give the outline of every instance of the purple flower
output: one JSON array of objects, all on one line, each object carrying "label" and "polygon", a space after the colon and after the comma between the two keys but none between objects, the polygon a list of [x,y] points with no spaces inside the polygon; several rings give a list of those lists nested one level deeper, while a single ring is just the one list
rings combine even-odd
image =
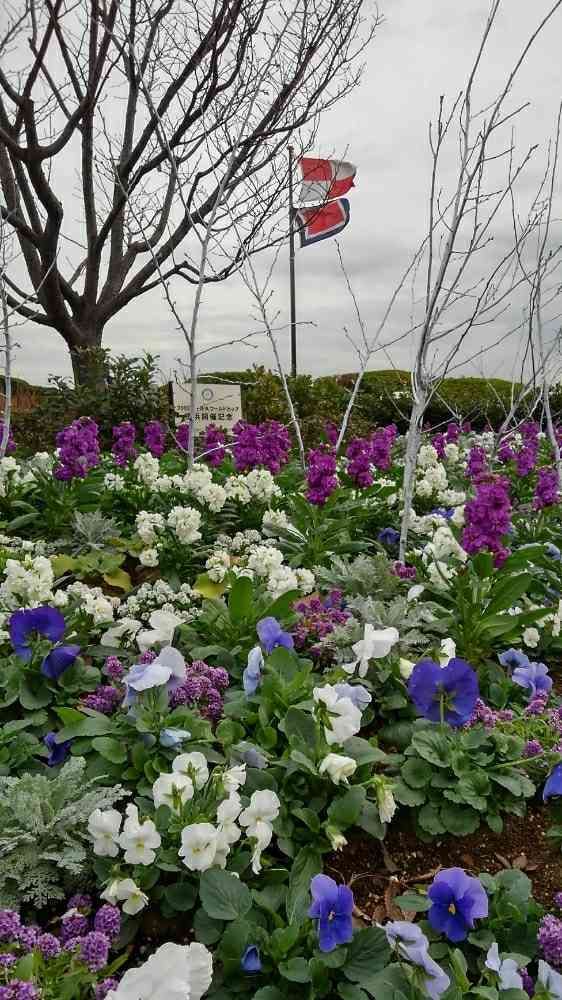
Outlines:
[{"label": "purple flower", "polygon": [[557,505],[560,501],[558,477],[558,473],[556,468],[542,468],[538,470],[538,477],[533,500],[533,508],[540,511],[546,507]]},{"label": "purple flower", "polygon": [[318,449],[312,449],[308,452],[307,461],[307,500],[312,504],[319,506],[324,505],[329,497],[338,487],[337,467],[336,458],[329,447],[325,446]]},{"label": "purple flower", "polygon": [[514,670],[520,667],[525,667],[531,665],[528,657],[524,652],[511,648],[498,655],[498,659],[501,665],[509,669]]},{"label": "purple flower", "polygon": [[410,580],[416,578],[416,568],[405,564],[399,561],[395,561],[392,567],[392,573],[400,579],[405,579]]},{"label": "purple flower", "polygon": [[247,973],[256,973],[260,972],[262,968],[262,964],[258,947],[255,945],[248,945],[243,953],[240,964],[243,971]]},{"label": "purple flower", "polygon": [[48,959],[56,957],[61,952],[61,946],[57,937],[50,933],[42,933],[37,939],[36,946],[41,953],[44,959]]},{"label": "purple flower", "polygon": [[264,664],[263,654],[260,647],[256,646],[248,653],[247,665],[243,672],[242,680],[244,691],[247,697],[254,695],[261,681],[261,674]]},{"label": "purple flower", "polygon": [[125,466],[128,462],[136,458],[138,452],[135,446],[136,430],[134,424],[126,421],[114,426],[112,431],[113,437],[112,453],[114,457],[116,464],[121,467]]},{"label": "purple flower", "polygon": [[17,656],[25,662],[30,662],[32,654],[30,642],[35,633],[54,643],[61,639],[65,630],[65,619],[59,610],[49,606],[40,606],[36,608],[18,611],[11,615],[8,624],[11,642]]},{"label": "purple flower", "polygon": [[258,425],[253,425],[241,420],[232,429],[234,440],[231,448],[237,471],[246,471],[259,466],[263,466],[275,475],[288,460],[291,447],[291,440],[287,429],[277,421],[270,420]]},{"label": "purple flower", "polygon": [[425,975],[423,977],[423,985],[426,993],[433,1000],[437,1000],[448,988],[450,984],[450,978],[429,955],[429,942],[418,925],[407,921],[389,921],[383,926],[389,946],[396,951],[397,955],[421,969]]},{"label": "purple flower", "polygon": [[17,956],[11,953],[0,953],[0,968],[7,968],[13,965],[18,960]]},{"label": "purple flower", "polygon": [[534,991],[535,983],[533,979],[526,969],[519,969],[522,981],[522,987],[530,998],[534,995]]},{"label": "purple flower", "polygon": [[308,911],[308,916],[317,920],[317,925],[320,951],[331,952],[339,945],[349,943],[353,938],[352,915],[354,904],[353,894],[349,886],[339,885],[331,878],[320,873],[312,878],[310,888],[313,901]]},{"label": "purple flower", "polygon": [[465,471],[465,475],[472,480],[476,480],[488,472],[487,455],[485,449],[479,446],[474,446],[470,451],[467,465]]},{"label": "purple flower", "polygon": [[559,892],[555,894],[554,898],[554,902],[556,906],[560,909],[562,909],[562,892]]},{"label": "purple flower", "polygon": [[226,436],[222,430],[211,423],[205,430],[203,447],[205,460],[210,466],[217,467],[222,464],[226,454],[226,450],[224,446],[226,442]]},{"label": "purple flower", "polygon": [[278,621],[273,617],[266,617],[257,623],[256,629],[259,639],[268,655],[278,646],[282,646],[288,649],[292,649],[294,645],[293,637],[288,633],[282,630]]},{"label": "purple flower", "polygon": [[108,937],[103,933],[96,931],[91,931],[83,937],[80,945],[81,951],[81,957],[84,962],[92,972],[98,971],[104,967],[108,961],[110,942]]},{"label": "purple flower", "polygon": [[17,935],[18,942],[22,950],[28,953],[35,948],[41,930],[35,925],[30,925],[21,927]]},{"label": "purple flower", "polygon": [[104,1000],[109,992],[116,990],[119,984],[117,979],[110,977],[106,978],[96,985],[95,990],[95,1000]]},{"label": "purple flower", "polygon": [[97,912],[94,919],[94,930],[104,934],[111,940],[115,938],[119,935],[121,927],[121,917],[119,908],[105,903]]},{"label": "purple flower", "polygon": [[503,544],[503,537],[511,531],[511,502],[509,494],[509,484],[507,480],[498,478],[490,482],[478,482],[476,496],[465,505],[465,525],[462,538],[462,545],[467,552],[472,555],[484,550],[488,550],[495,555],[495,565],[500,567],[509,553]]},{"label": "purple flower", "polygon": [[514,670],[511,678],[512,682],[529,690],[533,698],[539,692],[550,692],[553,684],[552,678],[548,675],[548,668],[545,664],[539,663],[529,663],[528,665],[518,667]]},{"label": "purple flower", "polygon": [[144,430],[144,443],[152,455],[157,458],[161,457],[165,450],[167,433],[164,424],[159,421],[155,420],[146,424]]},{"label": "purple flower", "polygon": [[0,986],[0,1000],[40,1000],[40,993],[32,982],[20,980],[11,980],[7,986]]},{"label": "purple flower", "polygon": [[97,423],[88,417],[80,417],[57,434],[56,443],[59,450],[58,463],[53,472],[54,477],[63,481],[68,481],[74,478],[85,478],[89,471],[100,464],[100,452]]},{"label": "purple flower", "polygon": [[547,962],[558,968],[562,967],[562,920],[552,915],[546,915],[541,921],[538,931],[537,938],[537,942]]},{"label": "purple flower", "polygon": [[553,769],[548,777],[543,790],[543,801],[546,801],[549,797],[562,795],[562,763],[558,763]]},{"label": "purple flower", "polygon": [[63,917],[61,921],[61,926],[60,937],[62,942],[66,945],[71,941],[87,933],[89,929],[89,922],[86,916],[82,913],[69,911]]},{"label": "purple flower", "polygon": [[523,747],[522,756],[526,758],[531,758],[539,755],[543,753],[544,749],[541,743],[537,739],[533,739],[527,741]]},{"label": "purple flower", "polygon": [[68,909],[73,909],[84,910],[88,913],[92,907],[92,897],[86,894],[75,894],[69,898],[67,905]]},{"label": "purple flower", "polygon": [[475,920],[488,916],[488,897],[479,879],[468,876],[463,869],[454,867],[439,872],[428,890],[428,896],[432,903],[427,915],[427,919],[434,930],[445,934],[450,941],[457,943],[467,938],[469,930],[473,929]]},{"label": "purple flower", "polygon": [[400,537],[400,532],[390,526],[379,531],[377,538],[383,545],[394,546],[398,544]]},{"label": "purple flower", "polygon": [[188,422],[179,425],[176,430],[176,441],[179,447],[184,451],[188,451],[189,447],[190,433],[190,426]]},{"label": "purple flower", "polygon": [[479,693],[478,680],[476,674],[467,662],[458,658],[452,658],[446,666],[442,667],[430,660],[423,660],[416,664],[409,680],[408,688],[410,696],[419,714],[431,721],[436,722],[440,721],[442,712],[445,721],[452,726],[461,726],[469,720],[475,708]]},{"label": "purple flower", "polygon": [[117,656],[109,656],[106,660],[102,672],[107,675],[111,680],[120,680],[125,672],[125,668]]},{"label": "purple flower", "polygon": [[64,761],[70,752],[71,741],[64,741],[60,743],[57,742],[57,734],[52,731],[43,736],[43,742],[46,747],[50,751],[46,761],[47,765],[50,767],[56,766]]},{"label": "purple flower", "polygon": [[175,748],[180,746],[185,741],[191,738],[191,733],[185,730],[169,728],[165,728],[160,731],[159,738],[160,745],[169,748]]},{"label": "purple flower", "polygon": [[83,706],[103,714],[110,715],[114,713],[117,708],[122,697],[121,692],[111,685],[99,685],[95,691],[88,694],[81,699]]},{"label": "purple flower", "polygon": [[44,659],[41,666],[41,673],[46,677],[52,680],[57,680],[63,672],[73,665],[80,652],[80,646],[73,644],[54,647]]},{"label": "purple flower", "polygon": [[324,434],[328,442],[331,446],[335,446],[338,440],[339,434],[339,430],[336,424],[330,421],[327,421],[324,426]]},{"label": "purple flower", "polygon": [[21,928],[20,915],[14,910],[7,909],[5,910],[0,910],[0,940],[5,941],[17,938]]}]

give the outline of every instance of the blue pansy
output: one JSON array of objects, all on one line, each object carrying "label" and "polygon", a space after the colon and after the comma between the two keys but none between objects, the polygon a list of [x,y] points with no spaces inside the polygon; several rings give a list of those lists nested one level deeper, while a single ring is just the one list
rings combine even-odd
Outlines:
[{"label": "blue pansy", "polygon": [[479,689],[477,675],[467,662],[458,658],[452,658],[444,668],[430,660],[422,660],[414,667],[408,683],[409,694],[419,714],[432,722],[440,722],[443,704],[443,719],[452,726],[461,726],[472,716],[479,694]]},{"label": "blue pansy", "polygon": [[267,654],[269,654],[278,646],[282,646],[288,649],[292,649],[294,645],[293,637],[288,633],[282,630],[279,622],[273,617],[266,617],[258,622],[256,628],[258,636]]},{"label": "blue pansy", "polygon": [[562,795],[562,763],[558,763],[553,769],[548,777],[543,790],[543,800],[546,801],[549,797]]},{"label": "blue pansy", "polygon": [[545,664],[533,662],[527,665],[519,667],[514,670],[511,678],[512,682],[530,691],[530,696],[534,697],[539,691],[548,692],[552,689],[553,682],[548,673],[548,668]]},{"label": "blue pansy", "polygon": [[54,647],[44,659],[41,666],[41,673],[46,677],[52,680],[57,680],[64,671],[73,665],[80,652],[80,646],[71,644]]},{"label": "blue pansy", "polygon": [[49,732],[43,737],[43,742],[46,747],[50,751],[46,761],[47,765],[51,767],[61,764],[66,758],[70,751],[71,741],[64,741],[57,744],[55,732]]},{"label": "blue pansy", "polygon": [[256,646],[249,652],[247,660],[247,665],[243,672],[242,681],[245,694],[249,697],[255,693],[261,681],[261,676],[264,663],[263,655],[260,647]]},{"label": "blue pansy", "polygon": [[31,641],[35,633],[55,643],[61,639],[65,630],[65,619],[58,609],[48,606],[40,606],[36,608],[17,611],[11,615],[8,624],[10,639],[15,652],[19,658],[26,662],[30,661],[32,656]]},{"label": "blue pansy", "polygon": [[165,728],[160,731],[159,738],[159,743],[166,748],[174,748],[179,746],[185,741],[191,738],[191,732],[181,729]]},{"label": "blue pansy", "polygon": [[439,871],[428,890],[428,896],[432,903],[427,915],[428,922],[433,929],[446,935],[449,940],[456,943],[467,938],[469,931],[474,929],[474,920],[487,917],[489,907],[487,894],[480,880],[467,875],[463,869],[456,867]]},{"label": "blue pansy", "polygon": [[352,916],[354,904],[353,894],[350,888],[344,885],[339,885],[329,876],[319,874],[312,878],[310,888],[313,900],[308,912],[308,916],[317,920],[317,925],[320,951],[329,952],[335,949],[338,945],[348,943],[352,940],[353,935]]},{"label": "blue pansy", "polygon": [[498,658],[501,665],[511,670],[514,670],[520,667],[528,666],[530,663],[529,657],[522,651],[511,648],[498,655]]},{"label": "blue pansy", "polygon": [[400,539],[400,532],[391,527],[387,527],[381,530],[380,530],[377,536],[378,541],[387,546],[393,546],[397,545]]},{"label": "blue pansy", "polygon": [[261,971],[262,965],[259,949],[256,945],[248,945],[243,953],[240,964],[243,971],[247,973],[257,973]]}]

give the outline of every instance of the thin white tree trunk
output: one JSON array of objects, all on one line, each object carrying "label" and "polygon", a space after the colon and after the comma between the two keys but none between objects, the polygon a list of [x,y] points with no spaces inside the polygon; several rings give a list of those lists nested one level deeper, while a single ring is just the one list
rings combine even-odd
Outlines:
[{"label": "thin white tree trunk", "polygon": [[403,483],[403,511],[401,523],[399,550],[399,558],[401,562],[405,562],[406,549],[414,494],[417,459],[420,445],[423,419],[427,404],[428,392],[425,382],[415,393],[411,412],[406,447]]}]

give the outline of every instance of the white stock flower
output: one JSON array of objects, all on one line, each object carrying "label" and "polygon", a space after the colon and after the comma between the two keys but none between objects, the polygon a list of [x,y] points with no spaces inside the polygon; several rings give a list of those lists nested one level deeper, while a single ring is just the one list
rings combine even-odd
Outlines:
[{"label": "white stock flower", "polygon": [[357,767],[357,762],[352,758],[346,756],[330,753],[321,762],[318,769],[320,774],[327,773],[333,783],[337,785],[341,783],[347,784],[349,777],[353,775]]},{"label": "white stock flower", "polygon": [[159,476],[159,463],[158,459],[148,453],[142,453],[134,462],[133,467],[139,480],[149,487],[154,485]]},{"label": "white stock flower", "polygon": [[329,724],[324,724],[324,733],[326,740],[329,745],[336,743],[341,744],[359,732],[361,725],[361,712],[348,697],[340,697],[334,686],[326,685],[321,688],[313,688],[313,697],[315,702],[328,712]]},{"label": "white stock flower", "polygon": [[137,643],[140,650],[145,651],[156,644],[169,645],[172,641],[175,629],[182,623],[183,619],[174,613],[160,609],[152,612],[149,619],[150,630],[141,631],[137,636]]},{"label": "white stock flower", "polygon": [[179,541],[185,544],[194,542],[200,540],[202,536],[199,530],[201,523],[201,513],[194,508],[175,506],[171,511],[167,519],[167,523],[174,531]]},{"label": "white stock flower", "polygon": [[119,837],[119,844],[125,852],[124,857],[125,861],[130,864],[140,864],[146,866],[152,864],[156,857],[156,850],[161,844],[161,838],[152,820],[146,820],[141,825],[139,821],[138,810],[135,805],[129,804],[126,810],[127,817],[123,826],[123,831]]},{"label": "white stock flower", "polygon": [[399,639],[398,629],[391,627],[377,629],[370,623],[366,623],[364,627],[364,637],[351,647],[357,658],[353,663],[343,665],[343,669],[349,674],[353,674],[358,666],[358,675],[363,678],[367,673],[370,659],[377,659],[382,658],[389,654],[392,647]]},{"label": "white stock flower", "polygon": [[123,911],[129,915],[134,915],[140,912],[148,904],[148,898],[130,877],[122,880],[115,880],[100,894],[102,898],[114,906],[117,902],[121,902]]},{"label": "white stock flower", "polygon": [[208,764],[206,758],[201,752],[194,751],[192,752],[183,754],[176,756],[172,763],[172,767],[173,771],[183,774],[189,777],[197,790],[202,789],[208,780],[209,776]]},{"label": "white stock flower", "polygon": [[146,548],[141,551],[139,555],[139,561],[141,565],[149,568],[153,568],[159,565],[159,554],[157,548]]},{"label": "white stock flower", "polygon": [[191,871],[205,871],[213,866],[217,850],[218,830],[211,824],[207,822],[190,824],[182,830],[181,837],[182,846],[179,851],[179,855],[183,860],[184,865]]},{"label": "white stock flower", "polygon": [[97,856],[116,857],[119,851],[119,845],[118,841],[122,818],[120,813],[115,809],[102,810],[97,808],[90,815],[88,819],[88,831],[93,840],[93,851]]},{"label": "white stock flower", "polygon": [[137,514],[135,521],[136,531],[141,540],[146,546],[150,546],[154,544],[158,537],[158,530],[163,530],[165,526],[165,520],[163,514],[142,511]]},{"label": "white stock flower", "polygon": [[166,805],[173,811],[179,811],[178,805],[183,805],[193,797],[194,791],[193,783],[187,775],[180,773],[166,773],[160,775],[153,784],[152,789],[152,794],[155,805],[157,808],[162,805]]},{"label": "white stock flower", "polygon": [[523,633],[523,641],[526,646],[530,648],[535,648],[539,645],[540,637],[539,631],[535,628],[531,627],[526,629]]},{"label": "white stock flower", "polygon": [[106,1000],[200,1000],[210,987],[213,974],[212,955],[204,945],[196,942],[186,946],[168,942],[158,948],[143,965],[126,971],[116,989],[109,992],[106,996]]},{"label": "white stock flower", "polygon": [[380,779],[376,786],[377,804],[379,813],[379,817],[382,823],[390,823],[397,809],[397,805],[393,795],[392,786],[383,779]]},{"label": "white stock flower", "polygon": [[418,454],[417,464],[419,468],[426,469],[438,464],[438,454],[435,448],[430,444],[425,444],[420,447]]}]

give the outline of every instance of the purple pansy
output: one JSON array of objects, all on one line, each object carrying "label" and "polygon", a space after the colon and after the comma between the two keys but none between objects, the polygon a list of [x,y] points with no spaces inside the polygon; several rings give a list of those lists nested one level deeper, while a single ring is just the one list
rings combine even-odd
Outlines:
[{"label": "purple pansy", "polygon": [[430,660],[423,660],[416,664],[409,680],[408,688],[410,696],[419,714],[432,722],[440,722],[443,709],[444,720],[452,726],[461,726],[469,720],[474,710],[479,694],[477,675],[467,662],[458,658],[452,658],[444,668]]},{"label": "purple pansy", "polygon": [[68,645],[64,645],[53,648],[50,652],[44,659],[41,666],[41,673],[46,677],[53,680],[57,680],[63,672],[72,666],[80,652],[80,646],[73,644]]},{"label": "purple pansy", "polygon": [[467,875],[463,869],[454,867],[439,872],[428,890],[428,896],[432,903],[427,915],[428,921],[433,929],[444,934],[450,941],[457,943],[467,938],[469,930],[474,928],[474,920],[488,916],[488,898],[485,890],[479,879]]},{"label": "purple pansy", "polygon": [[383,927],[389,944],[399,957],[418,967],[423,973],[423,987],[428,996],[436,1000],[447,990],[450,984],[450,978],[444,971],[429,955],[429,942],[418,925],[408,921],[389,921]]},{"label": "purple pansy", "polygon": [[64,761],[70,752],[71,741],[65,741],[57,743],[56,732],[48,732],[43,738],[43,742],[49,752],[46,762],[49,767],[56,766]]},{"label": "purple pansy", "polygon": [[35,608],[17,611],[11,615],[8,624],[10,639],[15,652],[25,663],[31,660],[32,653],[30,641],[35,633],[55,643],[61,639],[65,630],[65,619],[58,609],[46,605]]},{"label": "purple pansy", "polygon": [[545,801],[550,797],[562,795],[562,763],[558,763],[553,769],[548,777],[543,790],[543,800]]},{"label": "purple pansy", "polygon": [[539,692],[550,692],[553,684],[552,678],[548,675],[548,668],[545,664],[533,662],[527,665],[518,667],[514,670],[511,678],[512,682],[524,688],[529,689],[532,698]]},{"label": "purple pansy", "polygon": [[275,647],[281,646],[291,650],[294,646],[294,642],[293,638],[289,633],[282,630],[279,622],[273,617],[266,617],[257,623],[256,630],[259,638],[267,654],[270,654]]},{"label": "purple pansy", "polygon": [[262,965],[259,949],[256,945],[248,945],[243,953],[240,964],[243,971],[247,973],[257,973],[261,971]]},{"label": "purple pansy", "polygon": [[339,945],[349,943],[353,938],[352,915],[354,904],[353,894],[350,888],[344,885],[339,885],[331,878],[320,873],[312,878],[310,888],[313,901],[308,911],[308,916],[318,921],[317,925],[320,951],[331,952]]},{"label": "purple pansy", "polygon": [[498,659],[501,665],[511,670],[514,670],[520,667],[524,667],[530,664],[529,658],[523,651],[510,648],[498,655]]}]

